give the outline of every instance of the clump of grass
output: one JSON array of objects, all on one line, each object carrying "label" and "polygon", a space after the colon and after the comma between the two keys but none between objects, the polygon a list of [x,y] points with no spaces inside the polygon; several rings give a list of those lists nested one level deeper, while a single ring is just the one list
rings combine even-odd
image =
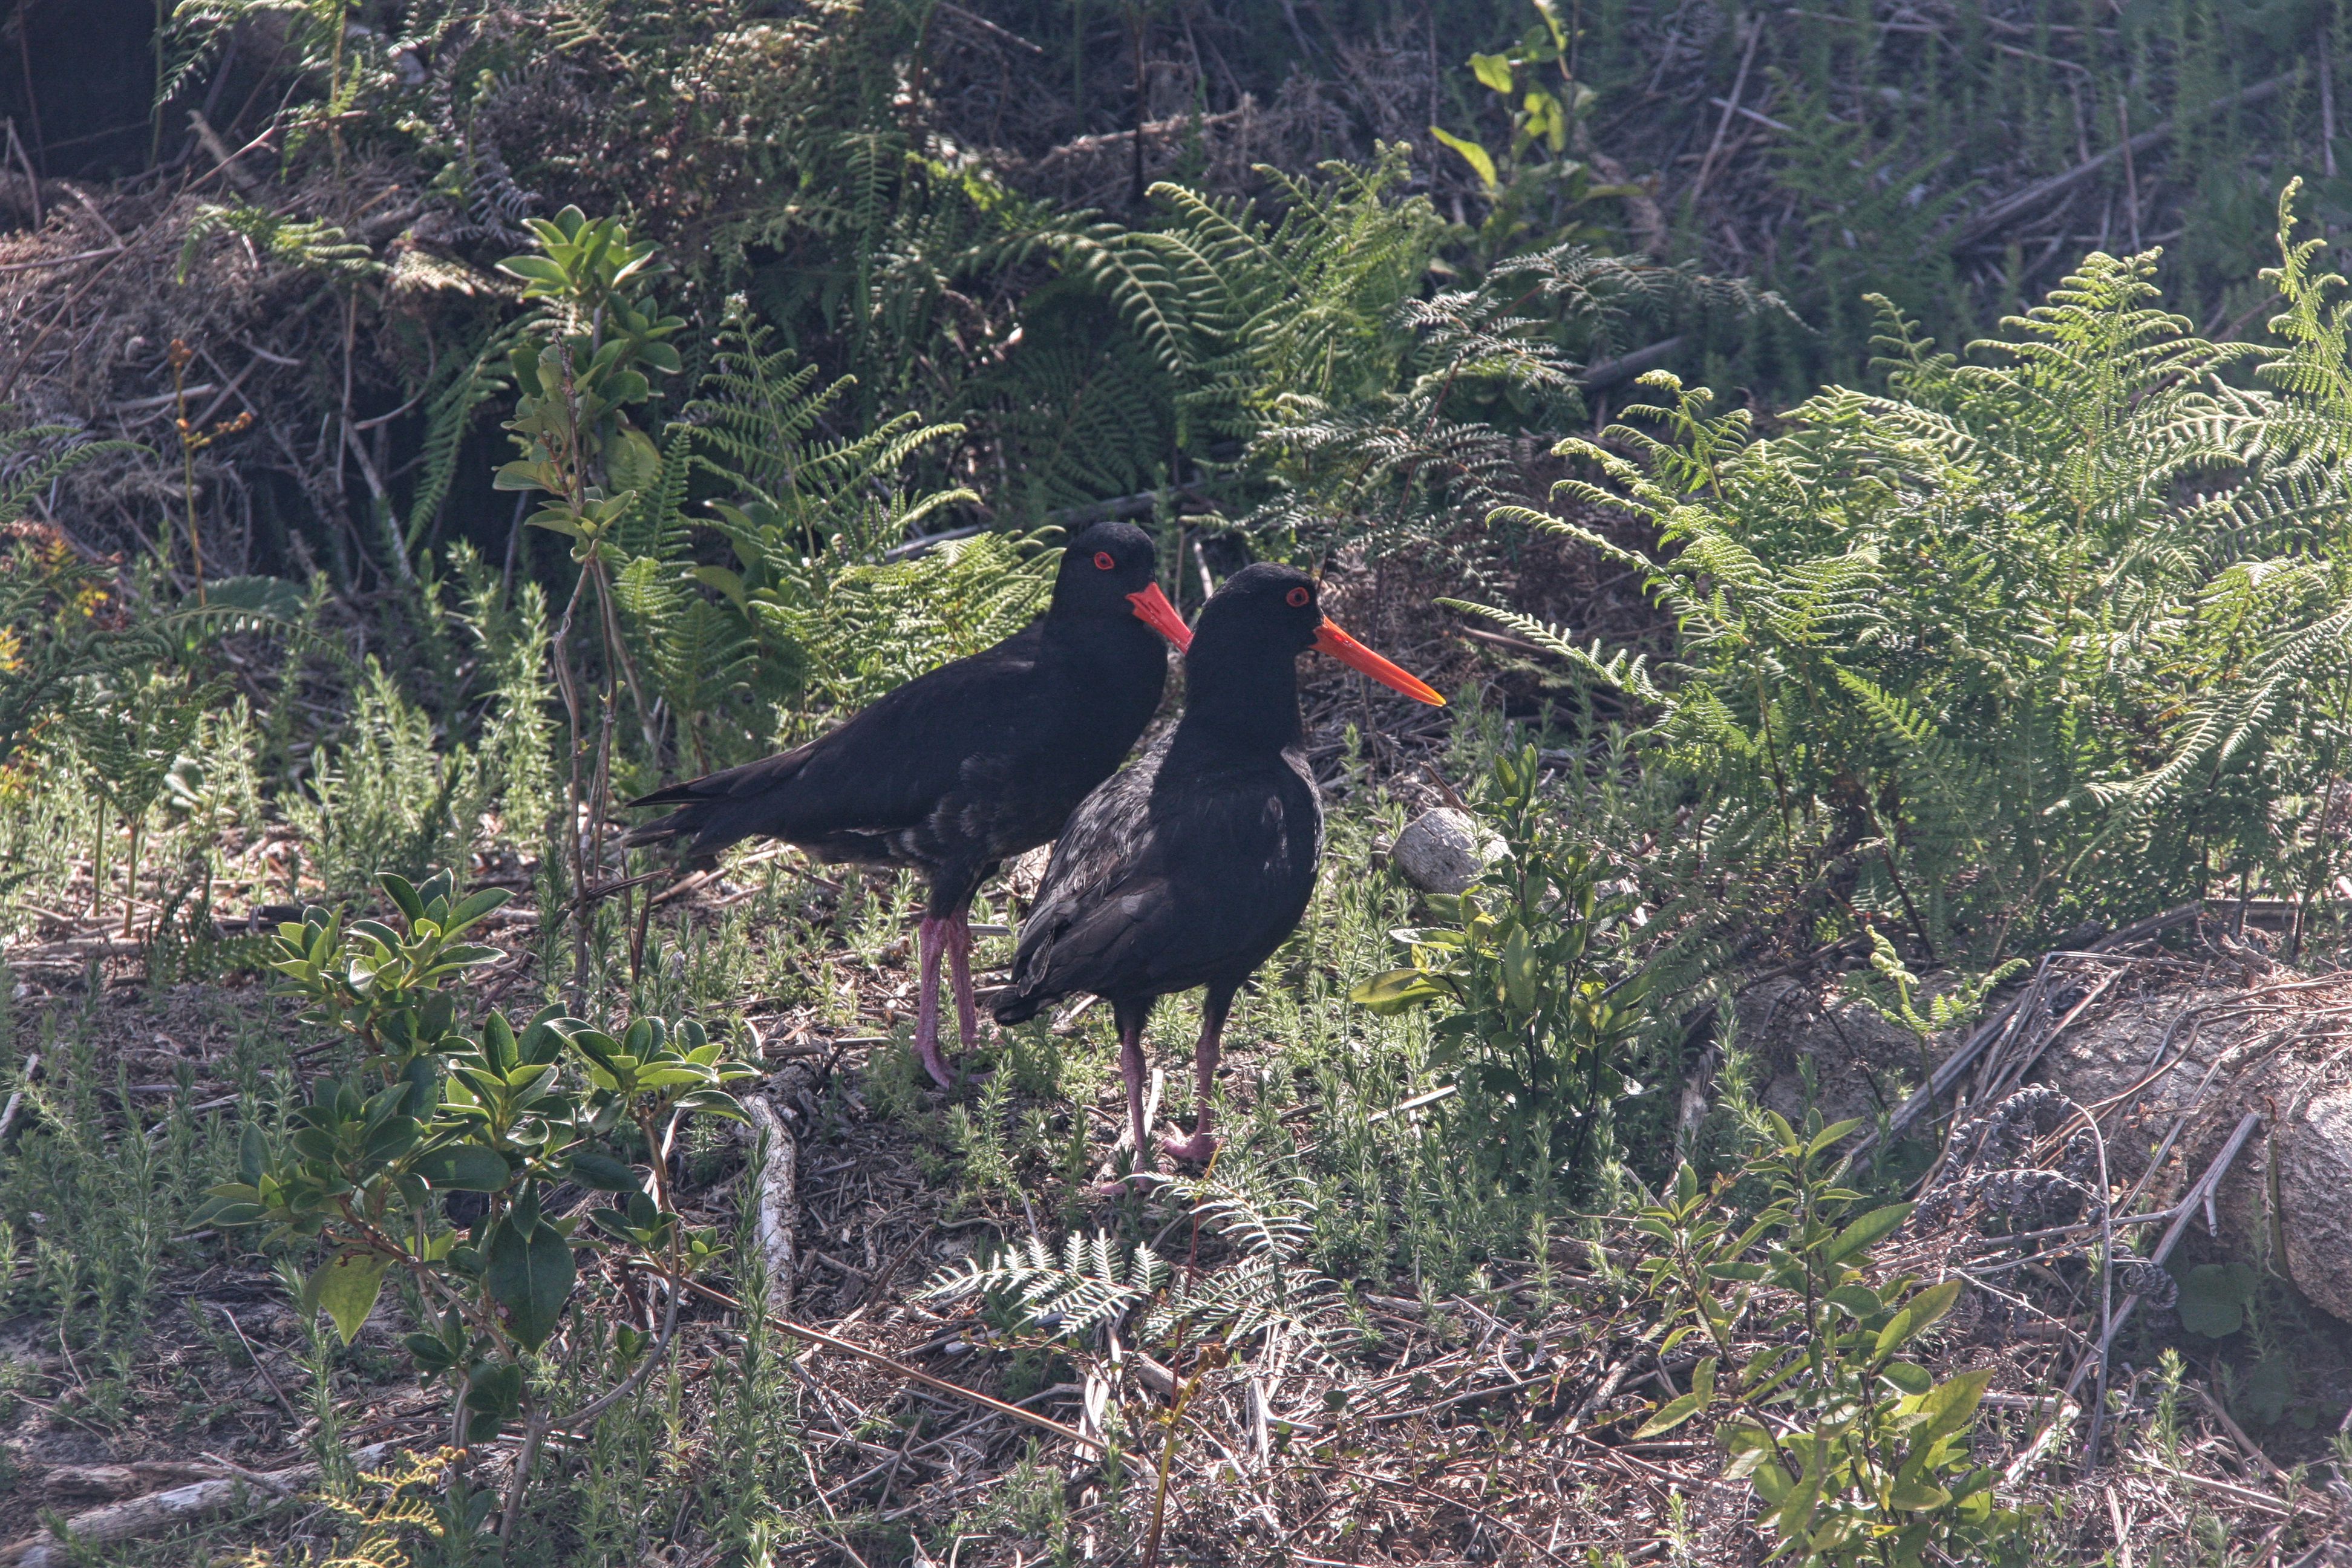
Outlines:
[{"label": "clump of grass", "polygon": [[955,1105],[947,1109],[942,1131],[945,1142],[960,1162],[959,1178],[965,1196],[982,1199],[1012,1191],[1016,1184],[1015,1152],[1008,1147],[1005,1132],[1012,1104],[1013,1075],[1002,1068],[990,1075],[975,1106]]}]

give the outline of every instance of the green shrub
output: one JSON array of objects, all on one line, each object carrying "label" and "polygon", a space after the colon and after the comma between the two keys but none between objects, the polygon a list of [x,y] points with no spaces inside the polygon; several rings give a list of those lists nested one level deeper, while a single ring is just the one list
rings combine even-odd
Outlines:
[{"label": "green shrub", "polygon": [[[2283,349],[2212,343],[2155,305],[2155,257],[2090,257],[2066,284],[1968,363],[1936,353],[1883,302],[1885,395],[1831,387],[1790,413],[1784,434],[1756,439],[1746,412],[1712,413],[1708,395],[1660,373],[1643,379],[1655,398],[1593,441],[1570,437],[1557,448],[1603,476],[1562,482],[1564,493],[1654,525],[1664,548],[1646,556],[1566,520],[1505,508],[1496,520],[1573,536],[1641,573],[1682,632],[1677,653],[1656,667],[1503,611],[1491,614],[1643,707],[1650,759],[1682,781],[1712,859],[1851,931],[1857,921],[1905,931],[1932,960],[1983,969],[2088,917],[2120,922],[2244,877],[2280,895],[2326,902],[2346,848],[2326,823],[2352,740],[2352,586],[2342,454],[2352,440],[2340,279],[2312,270],[2313,247],[2292,245],[2291,185],[2281,204]],[[2258,370],[2272,390],[2236,384],[2240,367]]]},{"label": "green shrub", "polygon": [[1537,750],[1531,746],[1496,757],[1486,801],[1507,849],[1460,897],[1430,896],[1440,922],[1396,933],[1412,946],[1414,963],[1366,979],[1349,998],[1381,1014],[1442,1000],[1454,1006],[1432,1026],[1431,1067],[1454,1070],[1479,1163],[1489,1178],[1540,1196],[1572,1188],[1615,1152],[1609,1113],[1613,1103],[1645,1091],[1627,1072],[1626,1053],[1644,1019],[1651,979],[1618,952],[1632,899],[1622,892],[1602,897],[1603,867],[1591,847],[1572,842],[1539,787],[1542,771]]},{"label": "green shrub", "polygon": [[[1768,1202],[1743,1225],[1730,1205],[1730,1178],[1704,1193],[1694,1167],[1681,1166],[1673,1193],[1640,1212],[1634,1227],[1649,1243],[1634,1271],[1661,1311],[1659,1355],[1694,1341],[1715,1351],[1695,1365],[1690,1391],[1664,1402],[1634,1436],[1659,1436],[1700,1415],[1716,1415],[1715,1434],[1731,1454],[1725,1479],[1748,1480],[1762,1500],[1761,1523],[1779,1542],[1772,1555],[1799,1563],[1915,1568],[1926,1562],[2022,1563],[2030,1519],[1995,1499],[1993,1470],[1973,1463],[1967,1436],[1993,1370],[1981,1368],[1942,1380],[1906,1354],[1949,1311],[1964,1284],[1956,1279],[1922,1289],[1913,1277],[1868,1282],[1873,1247],[1903,1226],[1911,1204],[1864,1209],[1864,1195],[1841,1184],[1845,1167],[1832,1153],[1861,1123],[1823,1124],[1811,1112],[1801,1131],[1774,1111],[1762,1113],[1742,1179],[1763,1188]],[[1764,1345],[1740,1362],[1734,1331],[1753,1308],[1762,1318],[1745,1333]]]},{"label": "green shrub", "polygon": [[[306,1311],[326,1311],[346,1344],[357,1335],[393,1270],[415,1286],[431,1313],[404,1342],[422,1379],[449,1384],[454,1446],[483,1444],[516,1420],[528,1427],[499,1531],[511,1534],[537,1448],[556,1415],[584,1426],[637,1386],[667,1349],[686,1283],[719,1256],[712,1237],[689,1228],[673,1206],[664,1154],[680,1121],[694,1114],[743,1118],[726,1084],[754,1073],[726,1059],[696,1022],[638,1018],[616,1037],[549,1007],[519,1031],[495,1011],[470,1035],[457,1032],[457,984],[499,953],[462,939],[509,896],[492,889],[458,900],[446,871],[417,887],[388,873],[379,882],[400,913],[397,926],[314,908],[278,929],[269,966],[281,976],[278,991],[308,1001],[307,1020],[346,1036],[362,1055],[351,1077],[321,1079],[307,1103],[290,1110],[283,1142],[248,1124],[236,1180],[213,1188],[209,1224],[261,1229],[266,1247],[319,1250],[299,1289]],[[669,1302],[657,1340],[617,1329],[612,1359],[627,1374],[592,1399],[534,1384],[534,1357],[564,1323],[578,1271],[573,1253],[599,1249],[662,1276]],[[614,1195],[609,1206],[558,1217],[542,1207],[561,1183]],[[463,1232],[449,1228],[442,1204],[452,1192],[483,1194],[483,1213]],[[488,1519],[474,1499],[452,1493],[475,1525]],[[646,1169],[628,1162],[632,1140]]]},{"label": "green shrub", "polygon": [[333,898],[348,898],[369,889],[383,872],[421,879],[431,867],[462,859],[472,846],[486,792],[468,747],[444,747],[432,719],[405,697],[393,674],[371,658],[342,742],[319,745],[307,790],[289,793],[283,805],[289,822],[299,833],[312,873]]}]

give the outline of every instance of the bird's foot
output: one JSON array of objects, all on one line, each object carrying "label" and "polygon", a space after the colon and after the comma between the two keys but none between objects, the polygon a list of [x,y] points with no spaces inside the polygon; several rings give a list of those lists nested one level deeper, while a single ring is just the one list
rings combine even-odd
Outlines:
[{"label": "bird's foot", "polygon": [[934,1082],[942,1089],[952,1089],[955,1077],[936,1044],[918,1040],[917,1052],[923,1066]]},{"label": "bird's foot", "polygon": [[1114,1199],[1144,1192],[1153,1184],[1163,1179],[1156,1170],[1145,1169],[1099,1181],[1094,1188],[1096,1196],[1105,1199]]},{"label": "bird's foot", "polygon": [[1219,1141],[1211,1133],[1202,1131],[1186,1138],[1169,1138],[1162,1140],[1160,1146],[1166,1154],[1177,1162],[1192,1164],[1206,1164],[1219,1148]]}]

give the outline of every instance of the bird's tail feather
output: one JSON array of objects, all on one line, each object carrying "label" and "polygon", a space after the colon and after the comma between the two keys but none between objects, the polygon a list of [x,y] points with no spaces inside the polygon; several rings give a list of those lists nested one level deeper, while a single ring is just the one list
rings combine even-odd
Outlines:
[{"label": "bird's tail feather", "polygon": [[1024,986],[1016,980],[1014,986],[999,995],[992,1005],[992,1014],[998,1024],[1010,1026],[1028,1021],[1045,1010],[1059,998],[1059,994],[1050,993],[1034,985]]},{"label": "bird's tail feather", "polygon": [[626,848],[684,842],[695,856],[711,855],[746,838],[763,834],[777,836],[786,824],[785,793],[804,755],[797,751],[662,788],[627,803],[630,807],[677,806],[671,814],[631,828],[620,841]]},{"label": "bird's tail feather", "polygon": [[[694,802],[665,816],[630,828],[619,840],[624,848],[672,844],[682,844],[697,856],[709,856],[762,831],[754,802],[721,799]],[[653,801],[649,804],[669,804],[666,801]]]}]

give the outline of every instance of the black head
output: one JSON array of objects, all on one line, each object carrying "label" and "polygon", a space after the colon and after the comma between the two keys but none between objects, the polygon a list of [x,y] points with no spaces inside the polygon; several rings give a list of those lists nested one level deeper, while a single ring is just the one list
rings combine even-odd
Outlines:
[{"label": "black head", "polygon": [[1228,577],[1201,612],[1195,635],[1201,641],[1192,658],[1195,663],[1205,654],[1213,661],[1230,650],[1291,657],[1313,647],[1325,617],[1319,604],[1319,585],[1307,574],[1288,565],[1258,562]]},{"label": "black head", "polygon": [[1156,584],[1157,552],[1150,535],[1130,522],[1103,521],[1087,527],[1068,542],[1059,566],[1049,615],[1056,621],[1118,621],[1136,618],[1182,647],[1190,636]]},{"label": "black head", "polygon": [[1323,614],[1317,581],[1295,568],[1264,562],[1248,566],[1227,580],[1202,610],[1187,658],[1187,719],[1255,742],[1289,743],[1299,732],[1295,659],[1310,649],[1328,654],[1418,700],[1442,705],[1442,696],[1391,662],[1363,647]]}]

